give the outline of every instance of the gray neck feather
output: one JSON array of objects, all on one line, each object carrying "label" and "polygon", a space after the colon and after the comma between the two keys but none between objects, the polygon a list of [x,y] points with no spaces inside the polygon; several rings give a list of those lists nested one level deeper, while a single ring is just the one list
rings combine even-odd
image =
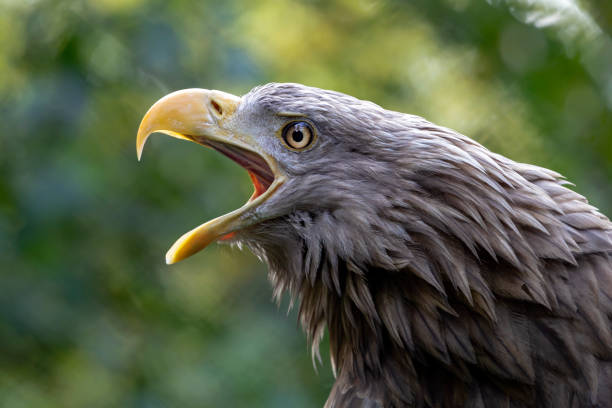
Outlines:
[{"label": "gray neck feather", "polygon": [[[269,265],[269,275],[277,300],[286,292],[299,303],[299,318],[312,345],[314,359],[326,326],[329,331],[332,363],[338,379],[328,402],[329,407],[367,400],[374,406],[407,406],[414,405],[467,406],[485,394],[499,396],[499,400],[535,404],[552,385],[538,382],[541,359],[548,359],[555,368],[546,371],[547,378],[562,383],[582,401],[598,395],[588,370],[569,368],[573,360],[611,354],[610,326],[612,282],[609,255],[612,251],[610,222],[576,193],[564,187],[565,181],[554,171],[515,162],[491,152],[470,139],[413,116],[391,113],[390,126],[372,129],[371,142],[347,153],[346,159],[321,163],[318,171],[301,179],[300,188],[288,186],[285,195],[304,205],[287,210],[284,215],[264,222],[243,233],[242,242]],[[607,286],[591,279],[597,271],[606,276]],[[608,296],[594,305],[582,295]],[[564,372],[571,372],[571,381],[556,379]],[[569,322],[580,313],[589,315],[585,320]],[[547,345],[548,351],[539,350],[537,345]],[[573,332],[588,333],[579,339]],[[446,391],[440,394],[440,383]]]}]

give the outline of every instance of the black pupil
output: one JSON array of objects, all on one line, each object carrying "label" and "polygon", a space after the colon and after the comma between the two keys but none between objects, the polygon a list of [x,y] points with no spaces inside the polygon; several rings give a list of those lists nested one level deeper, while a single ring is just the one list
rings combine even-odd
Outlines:
[{"label": "black pupil", "polygon": [[294,141],[298,143],[302,141],[304,137],[302,131],[298,129],[297,129],[293,131],[292,136]]}]

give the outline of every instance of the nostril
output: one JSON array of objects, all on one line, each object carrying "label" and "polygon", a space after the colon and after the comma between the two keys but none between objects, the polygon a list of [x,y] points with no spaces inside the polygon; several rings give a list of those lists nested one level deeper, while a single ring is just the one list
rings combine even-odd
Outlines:
[{"label": "nostril", "polygon": [[223,115],[223,110],[220,104],[218,103],[213,99],[211,99],[211,105],[213,108],[220,116]]}]

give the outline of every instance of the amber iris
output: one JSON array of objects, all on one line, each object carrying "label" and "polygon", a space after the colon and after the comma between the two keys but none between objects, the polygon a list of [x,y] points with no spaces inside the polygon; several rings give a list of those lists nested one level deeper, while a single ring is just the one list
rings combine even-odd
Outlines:
[{"label": "amber iris", "polygon": [[309,123],[302,121],[295,122],[292,122],[285,126],[282,136],[286,144],[291,148],[297,150],[302,150],[308,147],[313,142],[314,134],[312,127]]}]

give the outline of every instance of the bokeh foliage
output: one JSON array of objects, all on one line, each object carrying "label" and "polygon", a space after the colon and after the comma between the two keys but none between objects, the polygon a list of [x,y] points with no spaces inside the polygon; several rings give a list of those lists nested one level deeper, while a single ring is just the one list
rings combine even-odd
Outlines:
[{"label": "bokeh foliage", "polygon": [[215,88],[242,95],[255,85],[271,81],[292,81],[346,92],[392,109],[414,113],[461,131],[510,158],[550,167],[566,175],[597,207],[612,215],[612,83],[605,74],[612,71],[609,6],[581,1],[601,29],[596,40],[562,35],[572,21],[545,27],[522,14],[513,1],[447,0],[222,1],[202,0],[0,0],[0,407],[205,407],[209,406],[294,407],[321,406],[333,381],[327,361],[315,375],[306,344],[292,312],[288,319],[272,302],[263,267],[251,255],[217,245],[171,268],[163,263],[163,254],[175,238],[200,223],[242,205],[252,188],[244,171],[218,154],[164,137],[153,137],[140,164],[135,159],[135,134],[140,119],[152,102],[171,90],[188,87]]}]

